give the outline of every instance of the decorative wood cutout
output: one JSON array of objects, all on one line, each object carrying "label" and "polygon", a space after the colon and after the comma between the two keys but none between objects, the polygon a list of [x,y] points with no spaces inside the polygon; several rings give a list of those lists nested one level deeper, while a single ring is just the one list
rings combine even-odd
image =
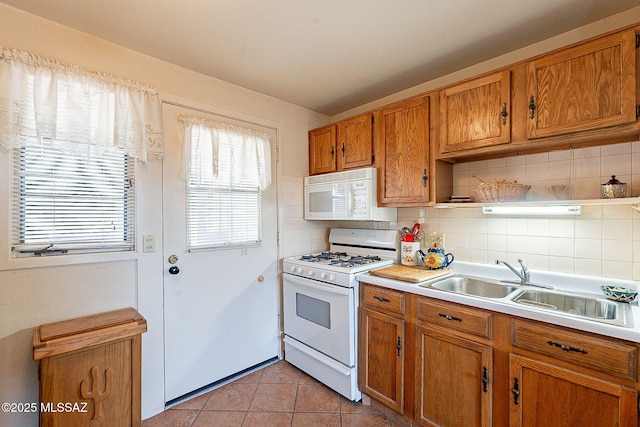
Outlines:
[{"label": "decorative wood cutout", "polygon": [[[93,366],[90,371],[91,379],[86,378],[80,383],[81,392],[81,396],[86,399],[93,399],[94,405],[94,413],[92,421],[101,418],[103,413],[102,410],[102,402],[109,397],[111,390],[111,383],[113,372],[111,368],[107,368],[104,372],[104,387],[102,391],[99,390],[98,366]],[[91,384],[91,388],[89,388],[89,381]]]}]

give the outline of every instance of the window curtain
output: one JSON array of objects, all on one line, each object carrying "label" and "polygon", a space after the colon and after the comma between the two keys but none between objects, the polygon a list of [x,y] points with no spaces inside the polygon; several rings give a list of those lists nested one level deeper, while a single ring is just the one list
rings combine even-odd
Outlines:
[{"label": "window curtain", "polygon": [[[223,159],[230,164],[230,181],[231,186],[253,181],[263,191],[271,182],[271,157],[270,138],[268,134],[251,129],[190,116],[180,116],[179,121],[184,130],[182,145],[182,169],[183,173],[188,171],[191,181],[195,180],[203,183],[215,180],[220,169],[219,162]],[[229,142],[232,149],[221,158],[220,150],[222,138]]]},{"label": "window curtain", "polygon": [[163,157],[163,136],[161,106],[156,90],[143,84],[125,79],[84,69],[21,51],[0,47],[0,146],[6,150],[35,142],[46,142],[65,151],[89,156],[114,148],[122,149],[128,155],[144,162]]}]

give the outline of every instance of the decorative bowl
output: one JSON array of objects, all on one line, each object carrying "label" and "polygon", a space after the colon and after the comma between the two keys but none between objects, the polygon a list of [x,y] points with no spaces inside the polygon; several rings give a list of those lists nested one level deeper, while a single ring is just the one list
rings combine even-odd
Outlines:
[{"label": "decorative bowl", "polygon": [[630,302],[634,301],[637,295],[637,291],[631,289],[614,286],[601,286],[601,289],[607,298],[615,301],[624,302]]}]

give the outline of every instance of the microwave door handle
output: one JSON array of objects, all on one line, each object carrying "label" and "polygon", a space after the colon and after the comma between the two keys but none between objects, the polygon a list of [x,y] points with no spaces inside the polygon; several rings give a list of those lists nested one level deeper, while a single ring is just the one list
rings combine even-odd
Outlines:
[{"label": "microwave door handle", "polygon": [[353,205],[354,199],[353,201],[354,196],[353,185],[349,183],[347,191],[347,202],[348,206],[347,213],[348,217],[352,217],[354,212],[352,211],[354,210]]}]

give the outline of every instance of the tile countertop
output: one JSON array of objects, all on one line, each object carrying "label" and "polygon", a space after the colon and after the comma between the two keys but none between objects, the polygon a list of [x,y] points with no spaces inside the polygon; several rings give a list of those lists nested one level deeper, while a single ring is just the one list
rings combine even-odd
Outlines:
[{"label": "tile countertop", "polygon": [[[509,298],[483,298],[423,287],[426,284],[440,280],[448,276],[441,276],[435,279],[419,283],[415,283],[385,278],[366,273],[357,276],[358,282],[364,282],[397,290],[476,307],[557,325],[640,343],[640,310],[637,300],[630,304],[633,318],[633,327],[623,327],[585,319],[576,316],[566,315],[559,315],[547,310],[530,307],[512,302]],[[553,286],[556,291],[589,293],[603,298],[600,285],[614,285],[634,289],[638,288],[637,282],[630,280],[613,279],[598,277],[530,270],[531,276],[530,281],[534,283]],[[451,266],[452,273],[462,274],[496,280],[519,280],[512,272],[503,266],[455,261]]]}]

